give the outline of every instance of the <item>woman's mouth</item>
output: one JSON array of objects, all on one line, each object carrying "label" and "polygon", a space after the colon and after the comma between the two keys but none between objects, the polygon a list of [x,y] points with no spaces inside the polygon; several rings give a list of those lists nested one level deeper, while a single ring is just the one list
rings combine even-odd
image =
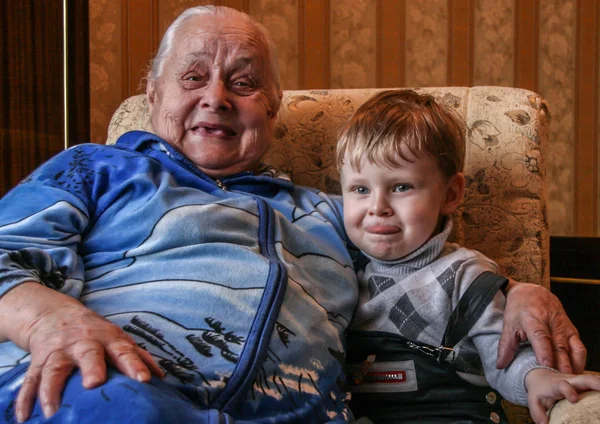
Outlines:
[{"label": "woman's mouth", "polygon": [[237,134],[233,129],[227,126],[223,125],[215,124],[201,123],[193,128],[191,129],[195,132],[200,131],[213,136],[222,137],[235,137]]}]

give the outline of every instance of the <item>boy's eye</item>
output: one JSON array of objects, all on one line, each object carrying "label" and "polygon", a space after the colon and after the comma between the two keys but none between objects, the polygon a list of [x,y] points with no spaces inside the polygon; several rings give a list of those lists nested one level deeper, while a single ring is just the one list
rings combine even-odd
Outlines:
[{"label": "boy's eye", "polygon": [[355,187],[353,191],[358,194],[363,195],[369,194],[370,192],[370,191],[367,187],[361,186],[357,186],[359,187]]},{"label": "boy's eye", "polygon": [[396,184],[393,190],[395,192],[405,192],[409,190],[410,190],[411,187],[409,185],[403,184]]}]

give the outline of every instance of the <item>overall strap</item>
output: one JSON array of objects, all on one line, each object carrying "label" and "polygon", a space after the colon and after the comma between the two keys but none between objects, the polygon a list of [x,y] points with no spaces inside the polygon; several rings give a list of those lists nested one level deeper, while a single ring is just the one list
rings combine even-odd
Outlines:
[{"label": "overall strap", "polygon": [[460,342],[481,316],[499,289],[505,286],[508,282],[507,278],[493,273],[488,270],[476,278],[459,300],[450,317],[444,335],[442,345],[449,349],[443,351],[444,359],[454,346]]}]

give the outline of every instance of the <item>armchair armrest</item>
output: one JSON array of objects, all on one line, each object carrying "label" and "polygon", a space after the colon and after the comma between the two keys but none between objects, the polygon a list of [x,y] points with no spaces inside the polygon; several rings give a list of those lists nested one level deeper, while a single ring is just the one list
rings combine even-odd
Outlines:
[{"label": "armchair armrest", "polygon": [[600,422],[600,392],[586,392],[580,395],[580,399],[577,403],[572,404],[565,399],[558,402],[550,411],[550,424],[591,424]]}]

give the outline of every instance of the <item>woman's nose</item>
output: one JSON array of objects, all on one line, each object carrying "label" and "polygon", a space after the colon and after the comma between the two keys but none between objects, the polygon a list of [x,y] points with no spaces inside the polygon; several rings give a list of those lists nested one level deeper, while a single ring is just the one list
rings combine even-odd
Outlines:
[{"label": "woman's nose", "polygon": [[202,107],[217,111],[217,110],[224,111],[231,109],[231,105],[228,98],[229,93],[225,84],[222,80],[214,79],[206,85],[201,101]]}]

